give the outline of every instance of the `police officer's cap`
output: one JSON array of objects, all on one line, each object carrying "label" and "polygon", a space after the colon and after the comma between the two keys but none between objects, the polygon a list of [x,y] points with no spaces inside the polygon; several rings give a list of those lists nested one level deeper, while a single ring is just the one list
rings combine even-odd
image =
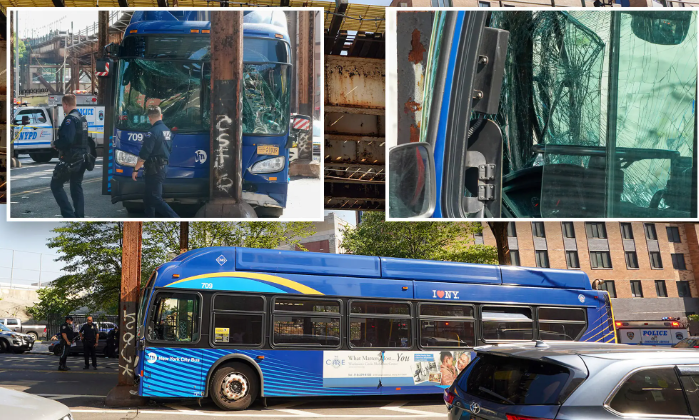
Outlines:
[{"label": "police officer's cap", "polygon": [[65,319],[66,321],[70,320],[73,321],[73,317],[71,316],[66,316]]}]

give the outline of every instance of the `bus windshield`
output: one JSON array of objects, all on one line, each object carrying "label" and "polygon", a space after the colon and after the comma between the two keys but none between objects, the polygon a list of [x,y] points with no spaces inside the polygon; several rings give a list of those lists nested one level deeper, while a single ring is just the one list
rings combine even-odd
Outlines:
[{"label": "bus windshield", "polygon": [[[208,131],[210,123],[209,107],[210,77],[210,42],[208,37],[149,36],[145,37],[129,37],[125,39],[121,54],[124,58],[120,69],[117,104],[118,114],[116,126],[122,130],[145,131],[151,127],[146,114],[148,106],[161,106],[164,124],[180,132]],[[242,114],[244,134],[284,135],[288,131],[290,102],[290,49],[285,41],[253,38],[245,38],[244,43],[244,96]]]},{"label": "bus windshield", "polygon": [[171,128],[181,131],[209,131],[209,106],[200,106],[209,97],[202,97],[209,91],[206,87],[202,90],[202,84],[208,87],[209,69],[200,62],[179,62],[136,59],[127,59],[122,62],[120,74],[117,108],[118,112],[116,127],[122,130],[147,131],[151,126],[146,114],[148,106],[159,106],[162,110],[164,123]]}]

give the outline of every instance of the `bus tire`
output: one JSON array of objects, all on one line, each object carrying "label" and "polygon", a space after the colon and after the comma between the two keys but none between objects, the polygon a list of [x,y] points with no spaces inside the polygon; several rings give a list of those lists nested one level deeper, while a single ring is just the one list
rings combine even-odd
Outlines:
[{"label": "bus tire", "polygon": [[50,152],[34,152],[29,154],[29,155],[32,159],[33,160],[38,163],[46,163],[50,161],[53,157],[53,153],[49,151]]},{"label": "bus tire", "polygon": [[247,365],[240,363],[233,363],[221,367],[216,370],[211,380],[209,394],[216,405],[223,410],[234,411],[244,410],[250,406],[255,400],[259,392],[259,379],[257,373]]}]

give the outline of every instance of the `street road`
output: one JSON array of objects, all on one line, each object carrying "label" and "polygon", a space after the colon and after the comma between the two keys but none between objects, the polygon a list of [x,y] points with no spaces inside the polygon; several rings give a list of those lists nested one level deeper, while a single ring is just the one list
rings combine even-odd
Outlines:
[{"label": "street road", "polygon": [[98,370],[83,370],[83,356],[69,357],[67,365],[73,370],[66,372],[57,372],[58,358],[54,355],[30,353],[24,355],[0,354],[0,386],[57,400],[70,407],[76,420],[115,420],[128,419],[161,420],[169,419],[198,420],[216,418],[263,419],[305,419],[310,418],[367,420],[372,419],[446,419],[446,410],[441,395],[420,396],[339,398],[335,397],[286,399],[268,399],[266,408],[259,399],[251,408],[243,412],[225,412],[220,410],[209,400],[202,400],[201,406],[194,400],[151,400],[147,406],[133,409],[111,409],[104,406],[104,398],[117,381],[118,370],[117,359],[98,358]]},{"label": "street road", "polygon": [[[11,192],[9,200],[11,218],[61,218],[60,211],[50,190],[49,184],[58,158],[46,163],[36,163],[26,155],[20,155],[21,168],[11,169]],[[323,220],[322,190],[322,183],[319,179],[299,178],[292,178],[289,188],[288,202],[282,218],[301,218]],[[102,168],[102,158],[98,158],[94,171],[85,171],[83,184],[86,218],[143,218],[143,213],[128,213],[121,203],[112,204],[109,196],[102,194],[101,186]],[[194,217],[197,208],[193,206],[179,206],[174,205],[173,209],[182,217]],[[68,183],[64,187],[70,198]]]}]

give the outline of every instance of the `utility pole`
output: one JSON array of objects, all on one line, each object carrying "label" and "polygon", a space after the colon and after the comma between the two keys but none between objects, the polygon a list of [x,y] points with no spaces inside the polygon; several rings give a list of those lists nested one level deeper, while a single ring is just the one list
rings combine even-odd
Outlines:
[{"label": "utility pole", "polygon": [[182,254],[188,251],[189,228],[189,222],[180,222],[180,254]]},{"label": "utility pole", "polygon": [[[98,15],[98,49],[97,53],[99,57],[104,57],[104,47],[108,44],[109,18],[109,11],[100,11]],[[105,92],[109,81],[105,78],[100,78],[98,82],[98,105],[105,106]],[[94,79],[94,70],[92,76]]]},{"label": "utility pole", "polygon": [[238,11],[213,11],[211,15],[211,105],[210,155],[212,158],[210,168],[210,200],[197,213],[196,217],[223,218],[255,218],[256,214],[252,207],[242,200],[242,104],[243,60],[243,13]]},{"label": "utility pole", "polygon": [[15,84],[16,96],[18,97],[20,96],[19,87],[19,63],[20,59],[19,52],[19,44],[20,42],[19,37],[19,33],[18,14],[16,14],[15,19],[15,26],[16,24],[15,33],[16,41],[14,46],[15,48]]},{"label": "utility pole", "polygon": [[118,383],[108,394],[105,401],[106,405],[112,407],[139,406],[145,404],[145,398],[134,395],[129,391],[133,390],[135,377],[138,373],[136,369],[137,345],[138,341],[137,332],[137,312],[141,273],[142,222],[124,222],[122,238],[122,271],[121,290],[119,310],[119,356]]}]

